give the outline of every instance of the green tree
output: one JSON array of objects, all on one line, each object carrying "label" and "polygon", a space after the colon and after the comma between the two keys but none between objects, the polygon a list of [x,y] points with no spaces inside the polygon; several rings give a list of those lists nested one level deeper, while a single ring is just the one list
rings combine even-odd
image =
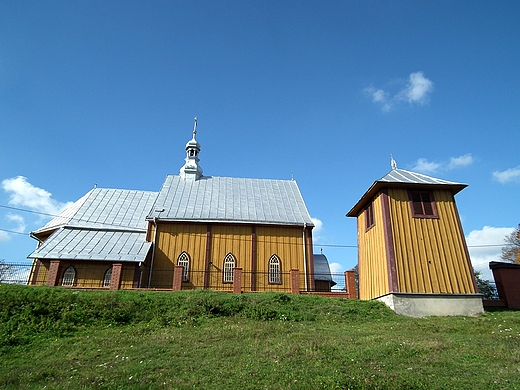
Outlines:
[{"label": "green tree", "polygon": [[509,235],[505,237],[505,241],[506,245],[502,249],[502,253],[501,257],[503,261],[508,262],[520,264],[520,223],[517,228],[512,231]]},{"label": "green tree", "polygon": [[480,271],[475,271],[474,269],[474,273],[476,280],[477,285],[479,292],[479,293],[483,294],[485,299],[494,299],[497,297],[497,293],[496,289],[490,281],[482,278],[482,275]]}]

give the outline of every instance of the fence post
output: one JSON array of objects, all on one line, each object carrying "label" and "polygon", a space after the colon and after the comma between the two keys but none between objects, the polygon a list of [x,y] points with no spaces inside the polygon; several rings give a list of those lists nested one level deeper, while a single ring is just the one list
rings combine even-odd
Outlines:
[{"label": "fence post", "polygon": [[112,265],[112,273],[109,290],[118,290],[120,287],[121,281],[122,267],[122,263],[116,263]]},{"label": "fence post", "polygon": [[290,287],[291,293],[295,294],[299,294],[300,292],[299,274],[299,270],[297,269],[291,269],[290,272]]},{"label": "fence post", "polygon": [[180,291],[182,288],[182,278],[183,274],[184,266],[180,265],[175,265],[174,268],[173,282],[173,286],[172,287],[173,291]]},{"label": "fence post", "polygon": [[348,295],[349,299],[356,299],[357,297],[357,291],[356,287],[354,270],[349,270],[344,272],[345,282],[345,288],[346,292]]},{"label": "fence post", "polygon": [[242,293],[242,268],[234,268],[233,273],[233,293],[238,294]]},{"label": "fence post", "polygon": [[60,260],[51,260],[48,274],[46,284],[48,286],[56,286],[57,284],[58,278],[58,274],[61,262]]}]

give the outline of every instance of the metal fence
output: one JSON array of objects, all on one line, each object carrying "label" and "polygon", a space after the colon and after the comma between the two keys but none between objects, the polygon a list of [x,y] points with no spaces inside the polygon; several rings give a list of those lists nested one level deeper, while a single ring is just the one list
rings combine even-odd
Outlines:
[{"label": "metal fence", "polygon": [[31,270],[32,264],[22,264],[4,263],[0,263],[0,283],[19,284],[27,284],[29,279]]},{"label": "metal fence", "polygon": [[[121,288],[126,289],[135,288],[172,290],[174,269],[153,269],[151,276],[148,269],[141,269],[137,267],[123,267],[121,275]],[[242,291],[259,291],[290,292],[290,272],[282,272],[279,277],[279,283],[271,283],[267,272],[258,272],[242,271]],[[35,272],[35,276],[31,277],[32,264],[12,263],[0,263],[0,282],[14,284],[28,284],[31,278],[31,284],[38,285],[45,285],[47,280],[47,272]],[[190,270],[187,276],[182,283],[182,290],[199,289],[207,289],[219,291],[233,291],[233,283],[223,283],[222,274],[219,270],[210,270],[209,272]],[[76,276],[71,287],[80,288],[108,288],[109,284],[105,278],[106,272],[110,267],[74,266]],[[305,289],[304,275],[301,270],[299,275],[303,291],[317,291],[346,292],[344,273],[332,274],[319,274],[309,275],[309,279],[315,280],[315,288],[311,289],[313,284],[308,282]],[[62,267],[57,282],[58,286],[63,284],[63,273],[67,267]]]}]

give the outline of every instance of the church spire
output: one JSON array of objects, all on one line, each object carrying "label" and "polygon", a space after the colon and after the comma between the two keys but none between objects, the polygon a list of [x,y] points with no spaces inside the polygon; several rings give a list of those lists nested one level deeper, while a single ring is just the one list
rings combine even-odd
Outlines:
[{"label": "church spire", "polygon": [[186,144],[186,153],[185,162],[184,166],[180,168],[180,176],[185,180],[190,181],[194,181],[199,179],[202,175],[202,168],[198,164],[199,161],[198,154],[200,151],[200,144],[196,141],[197,125],[197,117],[194,118],[194,123],[192,139]]}]

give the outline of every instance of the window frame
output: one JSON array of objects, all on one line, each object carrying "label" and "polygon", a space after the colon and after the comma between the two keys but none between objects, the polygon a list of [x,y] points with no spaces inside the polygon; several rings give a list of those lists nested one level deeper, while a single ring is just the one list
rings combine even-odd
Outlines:
[{"label": "window frame", "polygon": [[[112,278],[113,268],[112,266],[105,271],[102,283],[102,287],[105,288],[110,287]],[[111,276],[110,277],[108,280],[108,285],[107,282],[107,275]]]},{"label": "window frame", "polygon": [[[427,190],[409,190],[408,193],[411,213],[413,218],[418,218],[435,219],[439,218],[438,216],[435,199],[433,195],[433,191]],[[417,206],[420,206],[421,212],[417,211]],[[413,197],[419,195],[419,200]],[[427,195],[428,199],[424,199]],[[431,210],[431,214],[427,213]]]},{"label": "window frame", "polygon": [[365,217],[365,232],[369,230],[373,227],[375,226],[374,202],[373,200],[372,200],[366,207],[364,211]]},{"label": "window frame", "polygon": [[[64,270],[64,271],[62,275],[62,284],[61,282],[62,287],[74,287],[76,284],[77,273],[75,267],[71,265]],[[70,272],[72,272],[72,278],[69,283],[69,281],[70,277],[66,274]]]},{"label": "window frame", "polygon": [[185,251],[184,251],[178,256],[177,261],[177,265],[179,266],[183,266],[182,281],[183,282],[189,282],[189,272],[190,258],[189,254]]},{"label": "window frame", "polygon": [[275,254],[274,254],[269,258],[268,263],[268,284],[274,284],[281,285],[282,283],[282,267],[280,258]]},{"label": "window frame", "polygon": [[237,261],[235,256],[230,252],[224,257],[223,261],[222,276],[222,283],[227,284],[232,284],[234,281],[234,269],[237,265]]}]

